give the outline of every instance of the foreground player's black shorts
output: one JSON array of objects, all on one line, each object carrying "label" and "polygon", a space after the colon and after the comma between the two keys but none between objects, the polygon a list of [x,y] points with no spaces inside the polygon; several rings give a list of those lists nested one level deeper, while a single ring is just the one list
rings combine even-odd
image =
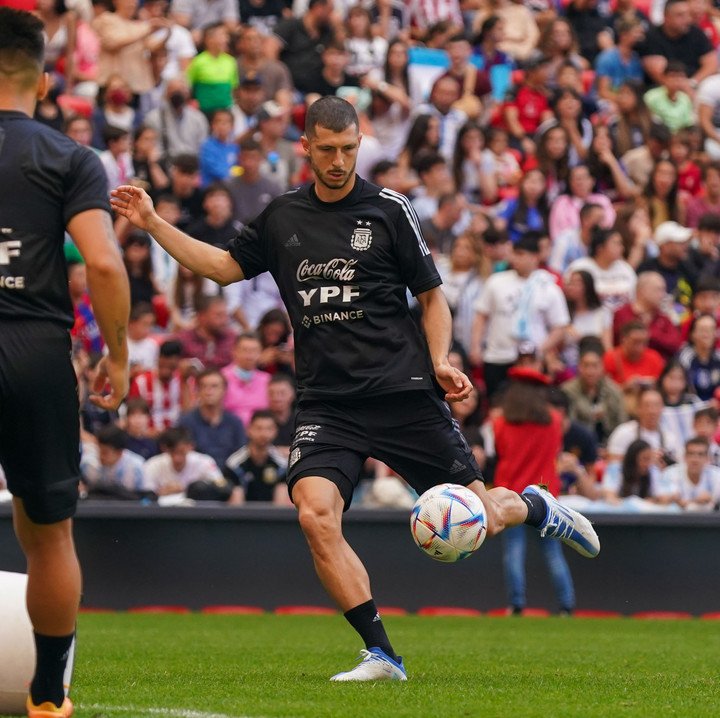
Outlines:
[{"label": "foreground player's black shorts", "polygon": [[5,472],[9,491],[16,497],[22,499],[26,513],[33,522],[45,524],[58,522],[74,515],[77,503],[80,472],[79,406],[75,373],[70,359],[71,343],[68,331],[54,323],[43,321],[0,322],[0,462]]},{"label": "foreground player's black shorts", "polygon": [[482,478],[481,471],[450,412],[448,405],[433,392],[414,390],[362,399],[357,397],[327,400],[301,400],[299,404],[287,478],[290,495],[296,482],[302,477],[321,476],[336,484],[344,500],[346,511],[349,506],[364,462],[370,456],[384,462],[420,494],[433,486],[447,482],[465,485]]}]

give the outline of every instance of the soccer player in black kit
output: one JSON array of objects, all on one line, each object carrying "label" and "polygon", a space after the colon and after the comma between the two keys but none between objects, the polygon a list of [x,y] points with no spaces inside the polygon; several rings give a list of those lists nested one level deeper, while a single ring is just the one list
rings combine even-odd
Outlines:
[{"label": "soccer player in black kit", "polygon": [[[0,7],[0,458],[13,499],[14,527],[28,566],[27,606],[35,635],[36,667],[26,703],[29,718],[69,718],[74,710],[63,686],[71,670],[75,625],[80,596],[81,576],[72,536],[72,520],[78,497],[79,469],[79,410],[76,380],[70,357],[71,344],[69,332],[74,320],[63,248],[66,228],[84,257],[96,317],[109,351],[101,361],[96,392],[109,380],[111,393],[92,397],[104,409],[116,409],[128,389],[127,323],[129,312],[129,285],[112,226],[104,169],[93,152],[32,119],[36,103],[48,90],[48,77],[44,72],[44,39],[42,23],[31,14]],[[12,660],[3,645],[4,660]]]},{"label": "soccer player in black kit", "polygon": [[[445,402],[465,400],[472,388],[467,376],[449,365],[447,356],[451,340],[451,318],[438,275],[410,203],[403,195],[371,184],[354,174],[360,135],[353,105],[337,97],[323,97],[309,107],[302,144],[316,177],[315,183],[290,191],[276,199],[229,244],[229,252],[194,240],[158,218],[146,193],[126,185],[112,192],[112,206],[150,234],[183,265],[224,285],[269,270],[277,281],[295,332],[296,366],[300,398],[287,480],[321,582],[367,645],[356,668],[332,677],[332,681],[406,680],[402,659],[393,650],[373,601],[367,572],[342,535],[342,514],[349,506],[363,461],[370,455],[385,462],[420,493],[444,481],[466,485],[481,498],[487,511],[489,536],[526,521],[548,535],[560,538],[588,557],[599,553],[599,540],[587,519],[561,506],[541,487],[530,487],[523,496],[503,488],[485,489],[480,471]],[[407,287],[416,297],[422,309],[424,337],[413,322],[406,299]]]}]

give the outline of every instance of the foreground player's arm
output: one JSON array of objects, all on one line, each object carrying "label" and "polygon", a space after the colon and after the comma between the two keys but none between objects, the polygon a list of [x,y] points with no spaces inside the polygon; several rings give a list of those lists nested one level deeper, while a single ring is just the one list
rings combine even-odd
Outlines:
[{"label": "foreground player's arm", "polygon": [[103,396],[92,396],[91,401],[102,409],[113,410],[119,406],[127,393],[129,386],[127,327],[130,310],[130,296],[129,283],[108,212],[101,209],[90,209],[74,215],[68,223],[67,228],[86,263],[88,287],[96,319],[109,353],[101,361],[93,392],[101,393],[107,379],[110,385],[110,394]]},{"label": "foreground player's arm", "polygon": [[161,246],[182,265],[194,272],[212,280],[223,286],[245,278],[241,268],[228,252],[195,239],[163,220],[156,214],[151,199],[143,189],[127,185],[122,185],[111,192],[111,203],[115,211],[128,219],[137,227],[150,233]]},{"label": "foreground player's arm", "polygon": [[452,319],[449,307],[441,288],[437,286],[425,292],[419,293],[416,297],[422,308],[422,322],[436,378],[441,387],[447,392],[445,397],[447,401],[461,401],[468,397],[472,390],[472,385],[467,376],[449,364],[448,354],[452,339]]}]

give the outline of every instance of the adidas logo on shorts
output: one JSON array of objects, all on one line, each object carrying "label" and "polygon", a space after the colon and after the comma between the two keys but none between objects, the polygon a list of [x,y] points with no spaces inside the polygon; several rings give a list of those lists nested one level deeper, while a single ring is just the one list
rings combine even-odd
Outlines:
[{"label": "adidas logo on shorts", "polygon": [[466,469],[467,467],[456,459],[451,466],[449,470],[449,474],[456,474]]}]

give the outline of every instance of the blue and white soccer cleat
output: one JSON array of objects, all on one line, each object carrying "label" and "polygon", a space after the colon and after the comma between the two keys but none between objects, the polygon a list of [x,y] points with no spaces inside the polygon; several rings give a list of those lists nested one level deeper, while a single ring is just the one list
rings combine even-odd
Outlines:
[{"label": "blue and white soccer cleat", "polygon": [[547,512],[544,521],[538,528],[542,537],[550,537],[559,539],[584,556],[590,558],[596,557],[600,550],[600,541],[589,520],[580,513],[561,504],[545,489],[537,485],[531,485],[524,490],[523,494],[535,494],[543,500],[547,508]]},{"label": "blue and white soccer cleat", "polygon": [[339,673],[331,677],[330,681],[368,681],[391,680],[407,681],[407,677],[401,656],[397,663],[379,648],[374,647],[367,650],[363,648],[360,652],[361,660],[357,666],[349,671]]}]

